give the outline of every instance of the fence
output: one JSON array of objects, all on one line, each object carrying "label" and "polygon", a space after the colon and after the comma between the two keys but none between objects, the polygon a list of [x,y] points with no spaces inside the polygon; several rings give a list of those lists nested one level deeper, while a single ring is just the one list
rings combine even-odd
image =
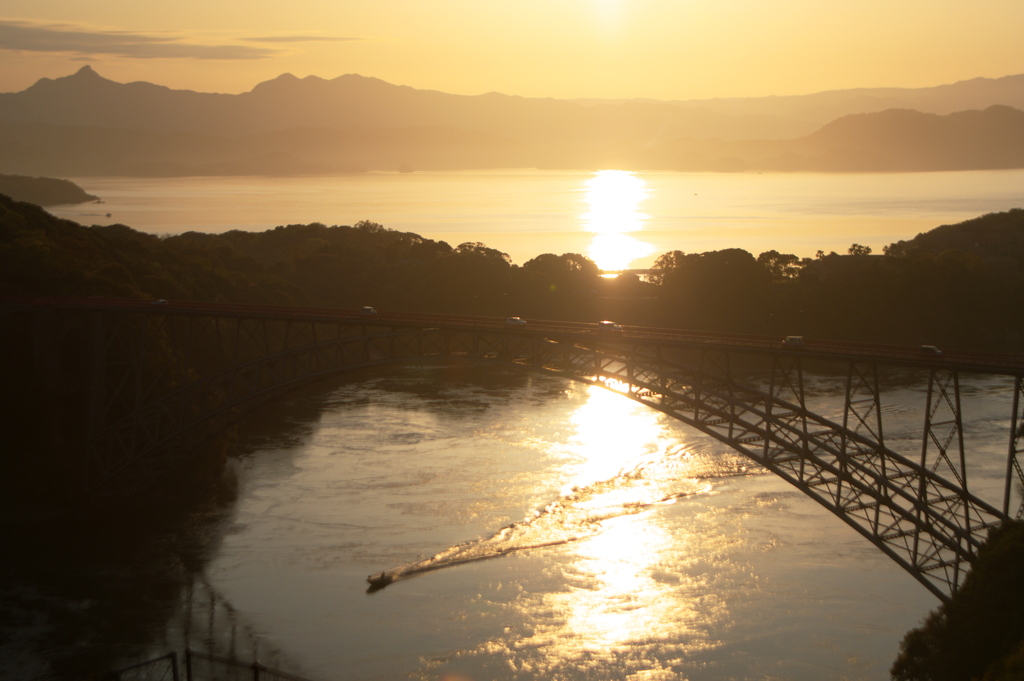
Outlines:
[{"label": "fence", "polygon": [[184,677],[181,676],[177,651],[159,657],[111,672],[107,677],[107,681],[311,681],[306,678],[284,672],[261,664],[257,661],[247,663],[231,658],[203,653],[186,648],[184,655]]}]

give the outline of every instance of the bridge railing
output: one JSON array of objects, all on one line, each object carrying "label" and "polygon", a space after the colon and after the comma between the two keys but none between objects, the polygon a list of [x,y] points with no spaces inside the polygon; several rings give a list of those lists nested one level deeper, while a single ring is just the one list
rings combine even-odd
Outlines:
[{"label": "bridge railing", "polygon": [[[2,302],[53,306],[147,312],[153,314],[209,314],[227,316],[266,317],[330,321],[358,321],[367,325],[439,325],[453,327],[497,329],[505,328],[504,318],[466,315],[390,312],[369,316],[360,314],[359,310],[331,308],[232,304],[228,303],[181,301],[154,301],[89,297],[52,298],[9,298]],[[806,337],[803,349],[791,351],[814,355],[857,356],[872,359],[940,366],[949,365],[997,369],[1016,374],[1024,373],[1024,357],[993,353],[957,350],[947,351],[938,356],[923,356],[918,348],[884,344],[818,339]],[[717,345],[755,350],[782,350],[781,337],[721,332],[710,332],[673,328],[623,325],[623,338],[691,345]],[[597,332],[596,323],[552,320],[529,320],[527,327],[510,329],[518,333],[536,332],[593,334]]]}]

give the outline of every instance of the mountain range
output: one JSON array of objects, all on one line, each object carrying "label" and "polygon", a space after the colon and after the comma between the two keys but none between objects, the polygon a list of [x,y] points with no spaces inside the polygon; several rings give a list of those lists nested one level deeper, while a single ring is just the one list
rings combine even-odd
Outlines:
[{"label": "mountain range", "polygon": [[521,167],[592,169],[601,167],[698,171],[910,171],[1024,167],[1024,75],[972,80],[932,88],[843,90],[799,96],[676,101],[635,100],[563,100],[518,97],[496,93],[467,96],[411,88],[352,74],[330,80],[283,75],[240,94],[199,93],[142,82],[117,84],[86,66],[71,76],[41,80],[22,92],[0,93],[0,173],[64,176],[117,175],[146,176],[257,174],[283,175],[409,169],[425,170]]}]

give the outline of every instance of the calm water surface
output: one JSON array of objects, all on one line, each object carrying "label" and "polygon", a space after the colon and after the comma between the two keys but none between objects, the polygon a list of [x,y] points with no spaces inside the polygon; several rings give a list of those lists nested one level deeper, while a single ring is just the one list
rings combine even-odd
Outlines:
[{"label": "calm water surface", "polygon": [[[801,493],[715,442],[654,411],[604,390],[554,378],[482,369],[407,368],[353,381],[331,392],[319,418],[300,421],[286,438],[274,437],[242,461],[242,493],[203,579],[285,667],[320,679],[743,679],[807,681],[885,678],[903,634],[938,603],[933,596],[858,534]],[[993,380],[976,382],[964,392],[974,481],[998,489],[1010,409],[1007,386]],[[916,450],[924,388],[912,379],[883,396],[888,441],[898,450]],[[834,401],[835,381],[823,378],[811,387],[826,414],[843,407]],[[367,593],[366,575],[392,569],[400,579],[379,592]]]},{"label": "calm water surface", "polygon": [[393,174],[380,173],[308,178],[80,178],[75,181],[107,203],[52,208],[56,214],[87,224],[123,223],[147,232],[171,234],[189,231],[265,230],[280,225],[315,222],[350,225],[365,219],[453,244],[475,240],[508,253],[518,265],[542,253],[583,252],[608,269],[649,266],[658,255],[671,250],[698,252],[737,247],[755,254],[772,249],[809,257],[818,250],[844,252],[854,241],[880,252],[883,246],[933,228],[988,213],[1024,206],[1024,170],[888,174],[712,174],[540,171],[512,171]]}]

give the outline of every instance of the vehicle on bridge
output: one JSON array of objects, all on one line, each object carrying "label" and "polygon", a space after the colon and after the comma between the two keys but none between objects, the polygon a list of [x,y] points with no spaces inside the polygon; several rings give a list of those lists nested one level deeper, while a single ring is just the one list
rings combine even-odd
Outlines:
[{"label": "vehicle on bridge", "polygon": [[802,336],[787,336],[782,342],[782,348],[790,350],[802,350],[804,347],[804,340]]},{"label": "vehicle on bridge", "polygon": [[942,351],[933,345],[921,345],[919,348],[919,352],[922,356],[932,358],[941,358],[943,355]]},{"label": "vehicle on bridge", "polygon": [[377,312],[375,308],[371,306],[364,306],[359,310],[359,314],[365,316],[373,316],[377,314]]},{"label": "vehicle on bridge", "polygon": [[520,317],[516,316],[514,317],[509,317],[505,319],[504,324],[507,327],[519,327],[527,325],[527,321]]},{"label": "vehicle on bridge", "polygon": [[604,335],[613,335],[617,336],[622,335],[623,329],[621,325],[609,320],[602,320],[597,323],[597,333]]}]

